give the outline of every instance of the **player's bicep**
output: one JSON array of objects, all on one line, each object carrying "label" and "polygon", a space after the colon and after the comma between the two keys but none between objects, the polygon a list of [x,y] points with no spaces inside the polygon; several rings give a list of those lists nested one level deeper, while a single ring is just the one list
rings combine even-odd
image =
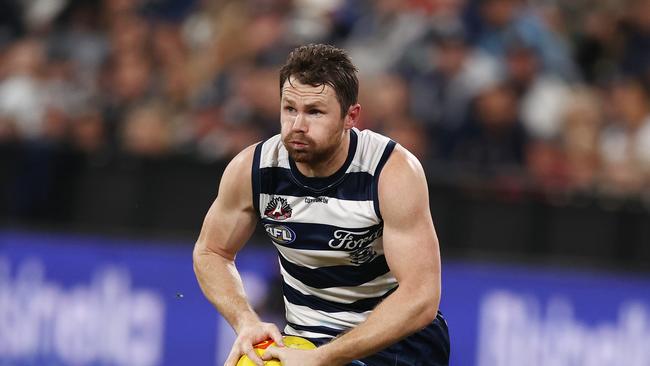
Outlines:
[{"label": "player's bicep", "polygon": [[231,209],[228,205],[221,202],[218,195],[205,218],[199,239],[197,242],[197,249],[211,251],[229,259],[234,259],[235,254],[241,249],[252,233],[256,224],[254,213],[244,210]]},{"label": "player's bicep", "polygon": [[209,251],[214,252],[226,258],[232,259],[249,238],[255,227],[257,220],[252,202],[251,170],[252,160],[252,147],[245,150],[232,160],[224,171],[220,184],[217,197],[211,206],[204,220],[200,235],[196,245],[196,251]]},{"label": "player's bicep", "polygon": [[428,190],[423,170],[416,158],[398,145],[386,165],[380,176],[379,185],[379,197],[380,209],[384,222],[384,230],[383,239],[385,256],[392,273],[396,276],[401,286],[405,285],[422,286],[434,284],[439,288],[440,272],[440,260],[439,247],[429,208]]}]

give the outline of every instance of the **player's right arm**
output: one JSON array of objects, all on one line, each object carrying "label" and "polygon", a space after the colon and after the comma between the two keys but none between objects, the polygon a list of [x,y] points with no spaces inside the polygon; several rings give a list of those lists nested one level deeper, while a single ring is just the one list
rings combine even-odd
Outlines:
[{"label": "player's right arm", "polygon": [[235,365],[239,357],[245,353],[258,365],[263,365],[262,361],[253,351],[253,345],[270,338],[281,345],[283,338],[275,325],[262,322],[247,301],[241,278],[235,266],[234,260],[237,253],[251,236],[257,222],[257,218],[252,199],[251,172],[254,150],[254,145],[242,151],[230,162],[223,173],[217,197],[210,208],[204,220],[200,235],[195,245],[193,256],[194,270],[199,284],[205,296],[218,310],[234,329],[238,336],[225,365]]}]

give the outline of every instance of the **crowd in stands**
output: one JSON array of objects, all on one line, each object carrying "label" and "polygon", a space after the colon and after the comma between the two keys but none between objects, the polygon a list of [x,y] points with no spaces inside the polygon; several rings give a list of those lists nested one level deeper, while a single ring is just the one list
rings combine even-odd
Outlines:
[{"label": "crowd in stands", "polygon": [[278,68],[292,48],[303,43],[329,43],[347,49],[360,74],[361,127],[387,134],[417,155],[434,175],[496,180],[501,184],[523,180],[549,191],[592,192],[622,195],[650,195],[650,0],[328,0],[0,0],[0,144],[74,149],[97,159],[126,154],[153,158],[185,154],[205,161],[230,158],[244,147],[279,132],[279,99]]}]

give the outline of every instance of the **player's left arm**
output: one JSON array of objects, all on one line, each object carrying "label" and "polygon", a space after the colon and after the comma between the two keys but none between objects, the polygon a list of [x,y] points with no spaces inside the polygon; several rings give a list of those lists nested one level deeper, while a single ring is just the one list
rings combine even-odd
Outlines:
[{"label": "player's left arm", "polygon": [[399,285],[398,289],[376,307],[366,321],[342,336],[314,351],[293,352],[281,349],[271,351],[281,359],[283,365],[343,365],[374,353],[425,327],[435,319],[439,305],[441,290],[441,271],[439,245],[430,213],[427,183],[422,167],[416,158],[398,144],[381,173],[378,186],[380,209],[384,222],[383,244],[386,260]]}]

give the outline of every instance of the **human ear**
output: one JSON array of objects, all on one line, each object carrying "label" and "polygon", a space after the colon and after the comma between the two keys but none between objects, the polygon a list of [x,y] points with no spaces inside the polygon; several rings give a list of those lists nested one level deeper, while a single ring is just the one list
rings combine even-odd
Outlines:
[{"label": "human ear", "polygon": [[344,126],[345,130],[350,129],[356,125],[359,120],[360,116],[361,108],[360,104],[356,104],[349,107],[345,117],[344,120]]}]

